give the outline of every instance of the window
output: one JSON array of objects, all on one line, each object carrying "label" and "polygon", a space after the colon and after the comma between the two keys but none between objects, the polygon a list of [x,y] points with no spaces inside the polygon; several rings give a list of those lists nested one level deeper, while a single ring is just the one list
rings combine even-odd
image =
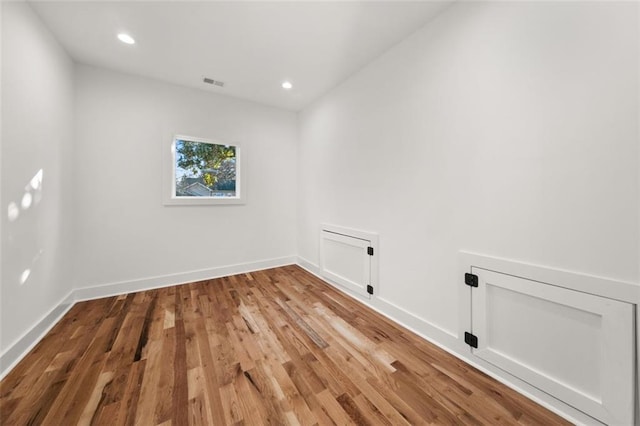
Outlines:
[{"label": "window", "polygon": [[165,193],[165,204],[239,204],[244,202],[241,185],[241,159],[239,146],[216,141],[193,137],[179,135],[174,137],[171,145],[170,178]]}]

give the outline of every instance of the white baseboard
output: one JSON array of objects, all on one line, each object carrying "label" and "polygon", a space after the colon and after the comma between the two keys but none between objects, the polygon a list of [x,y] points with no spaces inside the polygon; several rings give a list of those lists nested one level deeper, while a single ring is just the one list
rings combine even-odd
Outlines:
[{"label": "white baseboard", "polygon": [[469,348],[456,334],[426,320],[376,295],[369,299],[360,298],[346,291],[339,286],[332,283],[322,276],[318,265],[304,258],[298,256],[297,264],[323,281],[347,295],[359,301],[402,327],[411,331],[427,341],[435,345],[468,364],[553,412],[575,424],[582,425],[597,425],[602,426],[602,423],[541,391],[525,382],[476,357],[472,357]]},{"label": "white baseboard", "polygon": [[457,350],[464,349],[468,347],[459,344],[458,336],[454,333],[430,322],[423,318],[402,308],[378,295],[375,295],[370,299],[361,298],[354,294],[331,282],[326,278],[321,275],[320,266],[299,256],[297,264],[301,267],[334,287],[338,290],[360,301],[379,313],[405,328],[409,329],[429,341],[441,347],[445,348],[456,347]]},{"label": "white baseboard", "polygon": [[253,272],[265,269],[295,264],[298,259],[294,256],[278,258],[193,271],[108,284],[92,287],[74,289],[40,320],[5,350],[0,356],[0,380],[8,374],[58,322],[71,308],[77,302],[96,299],[134,292],[159,288],[231,275]]},{"label": "white baseboard", "polygon": [[448,347],[456,347],[456,349],[468,349],[464,346],[457,347],[460,341],[456,334],[437,325],[432,323],[425,319],[417,315],[402,308],[380,296],[379,295],[373,308],[379,311],[384,315],[389,317],[406,328],[412,330],[422,330],[421,333],[426,334],[440,343],[446,343]]},{"label": "white baseboard", "polygon": [[320,272],[320,268],[319,265],[309,261],[306,259],[302,257],[298,256],[297,259],[297,265],[301,267],[310,273],[323,280],[326,280],[321,276]]},{"label": "white baseboard", "polygon": [[113,283],[90,287],[79,288],[75,290],[74,295],[76,301],[90,300],[135,292],[148,290],[221,277],[289,265],[296,263],[297,258],[293,256],[258,261],[186,272]]},{"label": "white baseboard", "polygon": [[370,300],[358,298],[323,278],[317,265],[301,257],[290,256],[279,258],[154,277],[114,283],[92,287],[75,289],[20,338],[0,355],[0,380],[7,375],[18,363],[72,307],[76,302],[181,284],[185,283],[283,266],[296,264],[341,291],[364,304],[403,327],[409,330],[541,405],[576,424],[601,424],[591,418],[520,380],[481,360],[471,357],[468,349],[455,334],[409,312],[380,297],[373,296]]},{"label": "white baseboard", "polygon": [[52,309],[46,314],[30,329],[21,336],[0,355],[0,380],[5,377],[8,372],[12,370],[24,356],[32,350],[35,346],[58,322],[71,308],[74,304],[73,297],[73,291],[72,291],[64,298]]}]

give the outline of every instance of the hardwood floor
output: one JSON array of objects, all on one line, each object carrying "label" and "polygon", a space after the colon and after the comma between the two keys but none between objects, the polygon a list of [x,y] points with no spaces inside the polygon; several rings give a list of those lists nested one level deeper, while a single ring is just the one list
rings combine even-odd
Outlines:
[{"label": "hardwood floor", "polygon": [[0,425],[140,424],[151,425],[369,424],[373,425],[430,424],[530,424],[551,425],[568,423],[552,413],[330,287],[295,265],[264,271],[78,303],[0,384]]}]

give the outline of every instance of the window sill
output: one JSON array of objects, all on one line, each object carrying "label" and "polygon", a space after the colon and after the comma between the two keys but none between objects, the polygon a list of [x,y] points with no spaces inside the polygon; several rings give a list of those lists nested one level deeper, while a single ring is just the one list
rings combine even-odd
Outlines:
[{"label": "window sill", "polygon": [[165,206],[190,205],[240,205],[247,204],[243,197],[214,198],[206,197],[172,197],[170,198],[165,198],[163,203]]}]

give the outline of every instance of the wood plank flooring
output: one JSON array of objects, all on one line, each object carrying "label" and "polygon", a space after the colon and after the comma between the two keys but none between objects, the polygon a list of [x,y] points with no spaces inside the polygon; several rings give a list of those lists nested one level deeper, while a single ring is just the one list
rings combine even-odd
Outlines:
[{"label": "wood plank flooring", "polygon": [[560,425],[568,422],[353,300],[298,267],[292,266],[78,303],[0,384],[0,425],[134,425],[332,425],[473,424],[500,425],[519,424]]}]

